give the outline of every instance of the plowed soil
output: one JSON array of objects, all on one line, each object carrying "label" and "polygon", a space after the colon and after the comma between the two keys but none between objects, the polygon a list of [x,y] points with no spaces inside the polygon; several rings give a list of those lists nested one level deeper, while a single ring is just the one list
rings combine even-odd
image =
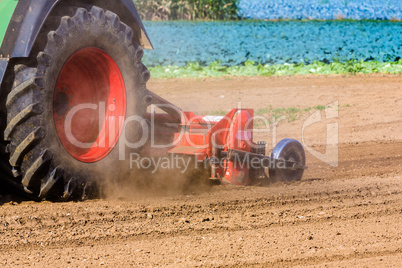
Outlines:
[{"label": "plowed soil", "polygon": [[[337,116],[327,120],[325,110],[319,112],[322,120],[303,128],[312,111],[294,122],[280,121],[275,136],[272,132],[255,134],[255,140],[266,140],[271,149],[274,142],[286,137],[303,140],[310,152],[326,153],[329,149],[339,151],[338,163],[331,161],[331,166],[307,152],[308,169],[300,183],[274,183],[262,186],[242,187],[211,185],[178,191],[148,191],[144,194],[127,191],[119,196],[110,196],[105,199],[81,202],[59,203],[22,201],[13,196],[1,196],[0,201],[0,267],[31,266],[43,267],[142,266],[211,266],[244,267],[296,266],[349,267],[354,266],[377,267],[401,267],[402,256],[402,76],[335,76],[306,77],[191,79],[151,80],[147,87],[184,109],[201,112],[221,110],[227,111],[242,102],[242,107],[260,109],[270,105],[274,108],[306,108],[338,102]],[[338,126],[338,147],[327,148],[327,128],[329,124]]]}]

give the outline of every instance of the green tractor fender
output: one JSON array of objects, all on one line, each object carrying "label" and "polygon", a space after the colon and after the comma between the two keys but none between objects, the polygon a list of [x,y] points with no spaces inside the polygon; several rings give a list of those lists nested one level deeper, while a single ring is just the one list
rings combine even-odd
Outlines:
[{"label": "green tractor fender", "polygon": [[95,4],[100,7],[111,11],[117,14],[121,20],[133,29],[134,33],[134,38],[144,49],[153,49],[152,45],[150,41],[136,8],[132,0],[116,0],[112,1],[108,0],[48,0],[0,0],[0,87],[7,68],[8,62],[11,58],[24,58],[28,57],[44,23],[53,10],[64,4],[82,5],[82,6]]}]

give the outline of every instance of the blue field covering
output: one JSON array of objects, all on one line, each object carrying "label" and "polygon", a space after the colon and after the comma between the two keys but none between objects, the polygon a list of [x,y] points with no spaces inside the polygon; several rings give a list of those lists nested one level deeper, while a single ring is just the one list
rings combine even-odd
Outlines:
[{"label": "blue field covering", "polygon": [[266,19],[270,20],[275,19],[318,19],[331,20],[339,18],[345,18],[357,20],[367,19],[380,20],[402,19],[402,0],[368,0],[364,1],[360,0],[240,0],[239,5],[239,16],[250,19]]},{"label": "blue field covering", "polygon": [[270,22],[262,21],[256,22],[241,21],[237,22],[145,22],[146,28],[155,48],[154,51],[145,51],[144,62],[147,66],[168,65],[184,66],[189,62],[198,62],[202,65],[207,65],[216,61],[221,61],[224,66],[242,65],[246,60],[267,64],[302,63],[308,64],[314,61],[320,61],[327,62],[355,60],[388,62],[389,61],[398,61],[402,56],[402,22],[379,22],[359,21],[355,22],[341,21],[306,21]]}]

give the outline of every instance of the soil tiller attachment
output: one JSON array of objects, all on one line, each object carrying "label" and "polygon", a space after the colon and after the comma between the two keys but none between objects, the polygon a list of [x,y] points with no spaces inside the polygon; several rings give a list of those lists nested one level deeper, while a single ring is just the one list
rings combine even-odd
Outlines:
[{"label": "soil tiller attachment", "polygon": [[210,170],[210,179],[218,180],[224,184],[249,185],[267,178],[266,170],[268,169],[270,181],[289,181],[300,180],[305,169],[305,153],[303,147],[299,141],[291,139],[284,139],[275,146],[270,156],[266,156],[266,141],[253,142],[253,127],[254,109],[234,109],[224,116],[212,116],[196,115],[192,112],[184,111],[148,90],[146,101],[165,113],[156,113],[154,108],[147,116],[151,126],[151,145],[144,150],[144,156],[170,154],[193,158],[199,163],[198,167]]}]

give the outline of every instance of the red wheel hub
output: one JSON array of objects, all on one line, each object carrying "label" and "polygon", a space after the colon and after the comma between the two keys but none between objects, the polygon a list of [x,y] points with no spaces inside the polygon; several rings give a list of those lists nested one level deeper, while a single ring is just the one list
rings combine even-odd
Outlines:
[{"label": "red wheel hub", "polygon": [[53,111],[55,124],[58,135],[61,142],[70,155],[80,161],[89,163],[98,161],[107,156],[116,144],[123,128],[126,111],[126,93],[123,79],[120,71],[114,60],[103,50],[96,48],[84,48],[72,55],[63,67],[57,82],[53,102]]}]

